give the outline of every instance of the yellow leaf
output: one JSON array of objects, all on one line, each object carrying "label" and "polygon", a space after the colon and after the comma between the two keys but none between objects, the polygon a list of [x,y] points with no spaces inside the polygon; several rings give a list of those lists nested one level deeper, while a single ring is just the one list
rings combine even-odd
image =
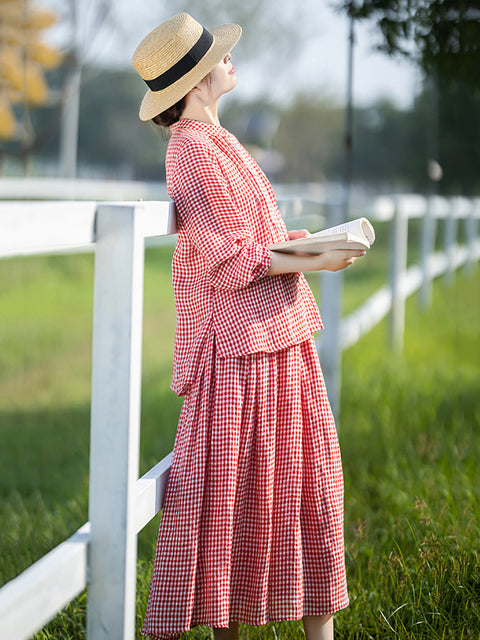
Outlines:
[{"label": "yellow leaf", "polygon": [[0,0],[0,85],[2,104],[3,131],[8,131],[8,115],[11,104],[24,100],[33,105],[40,105],[45,103],[50,96],[43,69],[51,69],[59,65],[63,59],[60,51],[40,41],[39,37],[42,30],[50,27],[57,22],[55,12],[33,6],[35,0]]},{"label": "yellow leaf", "polygon": [[0,76],[10,83],[11,87],[19,91],[23,92],[24,86],[23,60],[21,55],[17,49],[11,48],[4,48],[0,50]]},{"label": "yellow leaf", "polygon": [[25,11],[26,0],[0,0],[0,18],[3,20],[19,20],[23,15]]},{"label": "yellow leaf", "polygon": [[38,30],[46,29],[56,24],[57,20],[56,14],[46,9],[39,9],[35,8],[33,9],[29,9],[26,13],[24,24],[27,29]]},{"label": "yellow leaf", "polygon": [[11,105],[18,104],[19,104],[24,101],[23,100],[23,96],[22,92],[19,91],[12,88],[11,87],[7,93],[6,92],[6,97]]},{"label": "yellow leaf", "polygon": [[14,115],[10,107],[7,102],[0,98],[0,139],[10,139],[15,136],[16,128],[16,123]]},{"label": "yellow leaf", "polygon": [[62,54],[57,50],[41,42],[35,41],[27,43],[26,52],[28,57],[38,62],[43,68],[52,69],[58,66],[62,60]]},{"label": "yellow leaf", "polygon": [[46,102],[49,93],[47,84],[39,63],[28,61],[25,66],[24,85],[24,89],[26,101],[34,105],[40,105]]},{"label": "yellow leaf", "polygon": [[11,24],[5,23],[0,20],[0,41],[3,46],[9,45],[14,46],[23,46],[26,38],[26,34],[24,29],[19,26]]}]

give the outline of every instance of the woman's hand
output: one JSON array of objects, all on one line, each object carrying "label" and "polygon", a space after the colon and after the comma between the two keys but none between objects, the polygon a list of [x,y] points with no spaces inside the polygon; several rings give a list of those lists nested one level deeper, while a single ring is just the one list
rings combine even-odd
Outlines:
[{"label": "woman's hand", "polygon": [[331,250],[318,255],[288,254],[272,251],[270,251],[271,262],[267,275],[278,275],[283,273],[317,271],[324,270],[335,272],[348,267],[359,257],[363,256],[367,252],[360,250]]},{"label": "woman's hand", "polygon": [[292,230],[287,232],[289,240],[293,240],[307,237],[311,235],[309,231],[305,229],[300,229],[302,230]]},{"label": "woman's hand", "polygon": [[322,265],[319,270],[325,270],[333,272],[339,271],[353,264],[357,258],[365,255],[366,251],[354,250],[340,250],[331,250],[314,257],[321,258],[321,263]]}]

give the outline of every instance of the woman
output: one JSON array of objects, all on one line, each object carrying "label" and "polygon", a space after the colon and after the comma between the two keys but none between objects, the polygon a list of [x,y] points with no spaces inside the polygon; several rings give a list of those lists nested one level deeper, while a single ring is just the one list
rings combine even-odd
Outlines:
[{"label": "woman", "polygon": [[213,627],[216,640],[238,638],[238,622],[261,626],[270,620],[303,619],[307,640],[333,638],[332,613],[347,606],[343,540],[343,483],[338,442],[312,335],[322,326],[316,303],[301,271],[343,270],[364,252],[333,251],[317,256],[285,255],[268,250],[272,243],[306,235],[305,231],[286,232],[269,182],[237,139],[220,126],[217,111],[219,98],[237,85],[230,53],[242,33],[239,25],[224,25],[208,31],[186,13],[170,19],[145,37],[134,53],[133,64],[149,87],[140,109],[140,117],[171,129],[166,159],[167,186],[178,214],[178,238],[172,264],[177,319],[172,390],[185,397],[175,441],[173,464],[167,488],[143,633],[154,638],[173,638],[199,624]]}]

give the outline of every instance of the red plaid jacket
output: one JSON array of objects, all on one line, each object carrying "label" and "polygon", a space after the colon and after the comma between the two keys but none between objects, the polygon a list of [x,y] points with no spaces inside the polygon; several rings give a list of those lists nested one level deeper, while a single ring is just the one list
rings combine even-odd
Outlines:
[{"label": "red plaid jacket", "polygon": [[181,396],[200,371],[203,349],[209,336],[214,332],[217,354],[221,357],[235,357],[257,352],[274,352],[304,341],[322,326],[319,311],[303,274],[293,273],[266,277],[270,262],[270,254],[266,246],[287,238],[287,231],[278,209],[271,185],[252,157],[233,135],[221,127],[190,120],[182,120],[172,125],[166,160],[167,185],[169,194],[176,204],[178,220],[178,238],[172,264],[173,284],[177,315],[172,389]]}]

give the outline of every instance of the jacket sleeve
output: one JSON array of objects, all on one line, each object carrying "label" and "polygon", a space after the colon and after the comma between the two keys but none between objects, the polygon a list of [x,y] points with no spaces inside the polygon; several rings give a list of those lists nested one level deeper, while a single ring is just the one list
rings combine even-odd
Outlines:
[{"label": "jacket sleeve", "polygon": [[246,216],[238,207],[233,200],[230,187],[221,169],[215,151],[206,145],[189,141],[180,150],[176,163],[174,197],[183,230],[208,264],[208,278],[213,287],[220,289],[236,289],[244,287],[267,273],[270,265],[270,254],[267,248],[254,241],[254,231]]}]

